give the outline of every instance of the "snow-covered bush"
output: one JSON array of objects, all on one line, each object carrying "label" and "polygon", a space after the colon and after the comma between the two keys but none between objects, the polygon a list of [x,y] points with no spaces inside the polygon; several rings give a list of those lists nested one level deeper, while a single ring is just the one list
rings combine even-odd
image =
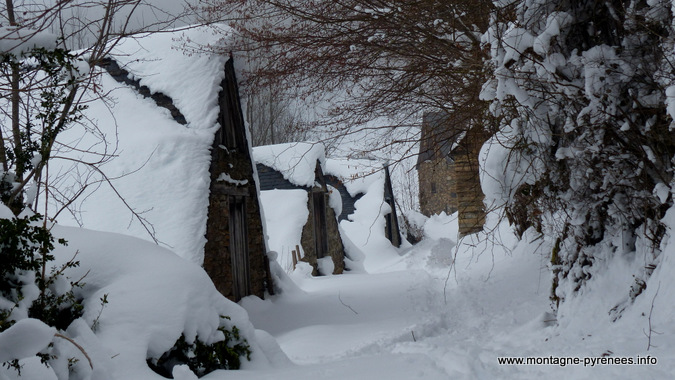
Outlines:
[{"label": "snow-covered bush", "polygon": [[230,323],[230,318],[226,316],[221,316],[221,322],[226,322],[217,329],[223,333],[224,339],[216,342],[207,343],[201,341],[198,336],[193,342],[188,343],[184,334],[178,339],[173,347],[158,359],[148,359],[148,365],[157,373],[167,377],[171,377],[174,366],[186,364],[197,376],[201,377],[215,370],[222,369],[240,369],[242,357],[250,361],[251,349],[246,339],[242,338],[238,328]]},{"label": "snow-covered bush", "polygon": [[[75,295],[74,289],[82,286],[81,280],[71,281],[63,275],[65,269],[77,267],[79,263],[72,259],[56,267],[51,267],[54,256],[50,254],[54,247],[55,239],[45,225],[41,224],[41,215],[7,219],[0,219],[0,285],[0,333],[14,326],[17,322],[31,318],[41,321],[45,324],[63,331],[76,319],[82,316],[84,307],[81,299]],[[46,345],[31,353],[38,355],[45,364],[52,365],[58,360],[67,361],[69,358],[60,358],[51,347]],[[2,364],[20,371],[19,357],[15,356]],[[65,245],[66,241],[58,238],[58,244]]]},{"label": "snow-covered bush", "polygon": [[[60,307],[47,309],[62,311],[56,328],[38,319],[38,313],[30,309],[40,297],[40,286],[34,279],[42,277],[42,268],[11,272],[2,256],[3,291],[0,300],[4,328],[0,332],[0,364],[0,379],[16,379],[17,369],[11,365],[20,366],[22,378],[37,379],[105,380],[110,379],[163,379],[160,375],[149,369],[147,358],[158,359],[182,340],[186,343],[188,358],[195,352],[198,361],[192,370],[188,365],[168,367],[175,378],[176,370],[191,379],[200,367],[207,368],[210,359],[216,359],[221,365],[226,358],[229,369],[240,365],[244,368],[261,367],[285,363],[289,361],[274,340],[255,330],[243,308],[220,295],[203,269],[152,243],[126,236],[55,225],[51,229],[52,235],[67,240],[69,246],[54,243],[45,272],[47,276],[45,295],[51,295],[44,304],[54,305],[53,300],[61,300]],[[24,219],[16,219],[7,207],[0,205],[0,217],[16,224]],[[32,252],[41,260],[41,246],[33,244]],[[2,255],[6,257],[8,243],[2,240]],[[31,221],[24,230],[43,226]],[[70,281],[84,283],[81,287],[73,286]],[[79,265],[72,265],[74,253]],[[4,240],[7,235],[3,228],[1,235]],[[46,359],[48,366],[40,362],[42,357]],[[50,267],[57,267],[53,277]],[[20,238],[17,247],[24,247]]]},{"label": "snow-covered bush", "polygon": [[660,220],[673,201],[670,193],[675,145],[667,106],[667,88],[673,79],[668,64],[673,34],[671,10],[666,2],[620,1],[616,2],[520,0],[502,2],[484,39],[490,46],[495,78],[483,88],[482,98],[492,101],[492,112],[502,119],[502,131],[492,140],[506,146],[497,157],[487,158],[499,171],[490,175],[501,179],[505,192],[500,195],[508,216],[521,234],[530,226],[549,238],[553,247],[551,265],[554,275],[552,298],[555,304],[577,292],[593,275],[595,265],[616,255],[635,255],[642,248],[644,261],[630,294],[635,297],[659,261],[659,246],[666,231]]}]

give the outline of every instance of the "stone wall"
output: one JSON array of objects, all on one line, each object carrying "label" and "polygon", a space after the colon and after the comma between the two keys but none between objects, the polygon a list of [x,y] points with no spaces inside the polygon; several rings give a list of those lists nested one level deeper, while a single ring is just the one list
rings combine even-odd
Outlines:
[{"label": "stone wall", "polygon": [[[234,301],[238,301],[239,296],[233,293],[233,271],[231,251],[230,201],[231,197],[241,197],[245,200],[246,230],[248,248],[250,284],[250,294],[263,298],[265,289],[269,288],[268,279],[269,268],[263,236],[262,223],[251,163],[250,159],[245,152],[227,151],[215,145],[213,149],[211,169],[211,180],[204,260],[204,268],[213,281],[217,289],[225,296]],[[222,173],[227,173],[233,179],[247,182],[240,186],[224,181],[216,181]]]},{"label": "stone wall", "polygon": [[429,216],[443,212],[450,214],[457,211],[457,200],[456,183],[454,165],[451,161],[445,158],[439,158],[418,163],[419,191],[420,210],[423,215]]},{"label": "stone wall", "polygon": [[[334,210],[329,205],[329,196],[327,192],[316,186],[309,195],[308,200],[308,206],[309,214],[307,222],[302,228],[301,242],[304,254],[301,260],[309,263],[313,267],[312,276],[325,275],[326,273],[319,273],[317,261],[318,259],[315,245],[316,233],[324,233],[327,240],[328,255],[332,258],[334,267],[333,274],[341,274],[344,270],[344,249],[338,226],[337,217]],[[315,219],[315,209],[312,192],[323,192],[326,207],[325,220],[326,231],[317,231],[314,221]]]},{"label": "stone wall", "polygon": [[474,128],[469,131],[464,139],[460,143],[458,148],[453,151],[452,156],[454,160],[454,166],[457,194],[457,200],[459,232],[460,237],[481,231],[485,222],[485,218],[484,195],[481,188],[480,181],[480,171],[478,159],[480,150],[489,135],[480,128]]}]

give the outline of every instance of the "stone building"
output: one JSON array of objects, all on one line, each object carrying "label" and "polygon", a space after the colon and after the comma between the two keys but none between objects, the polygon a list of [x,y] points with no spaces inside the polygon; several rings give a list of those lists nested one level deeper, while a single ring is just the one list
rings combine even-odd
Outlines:
[{"label": "stone building", "polygon": [[416,167],[418,171],[420,209],[423,215],[429,216],[442,212],[449,214],[458,212],[459,235],[462,236],[481,231],[485,220],[485,212],[483,202],[484,196],[480,187],[479,164],[478,160],[479,152],[487,136],[480,128],[472,128],[467,131],[463,128],[455,128],[447,114],[441,111],[424,113],[420,141],[420,150]]},{"label": "stone building", "polygon": [[420,141],[420,149],[416,167],[418,171],[420,211],[427,216],[443,212],[450,214],[457,211],[457,197],[455,173],[455,164],[450,153],[455,143],[461,136],[451,129],[444,126],[444,113],[439,112],[435,113],[424,113]]},{"label": "stone building", "polygon": [[235,73],[232,58],[225,64],[225,77],[222,82],[218,102],[220,109],[218,120],[220,127],[215,136],[212,148],[212,159],[210,167],[210,177],[211,181],[206,234],[206,244],[204,250],[204,268],[213,281],[217,289],[224,295],[235,302],[248,295],[254,295],[263,298],[266,289],[272,295],[273,290],[258,198],[252,158],[244,124]]},{"label": "stone building", "polygon": [[[301,260],[311,264],[313,275],[324,275],[329,273],[322,273],[319,261],[325,257],[330,257],[332,262],[332,274],[341,274],[345,269],[344,259],[345,253],[338,225],[338,216],[335,210],[330,205],[330,194],[324,176],[320,160],[307,153],[307,160],[314,163],[313,167],[307,162],[303,165],[297,165],[284,161],[283,156],[279,157],[280,164],[273,168],[260,162],[256,163],[260,184],[260,190],[264,192],[272,190],[295,190],[300,189],[307,192],[307,203],[308,217],[302,228],[300,243],[302,250]],[[295,157],[305,155],[302,151],[308,143],[293,143],[289,144],[279,144],[275,146],[255,147],[256,152],[271,147],[282,147],[286,154],[295,150]],[[288,180],[293,177],[287,174],[291,171],[303,177],[311,176],[311,180],[302,182]],[[313,173],[297,173],[301,171],[310,171]]]}]

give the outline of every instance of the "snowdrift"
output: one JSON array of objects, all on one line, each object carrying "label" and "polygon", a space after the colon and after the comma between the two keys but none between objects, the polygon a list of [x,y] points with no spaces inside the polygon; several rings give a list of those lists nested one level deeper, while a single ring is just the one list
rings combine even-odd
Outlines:
[{"label": "snowdrift", "polygon": [[[70,342],[54,337],[55,330],[34,319],[22,319],[15,327],[19,332],[8,330],[0,334],[0,359],[19,358],[23,366],[21,379],[58,379],[68,378],[68,368],[47,368],[33,355],[52,342],[65,363],[71,357],[78,360],[73,369],[77,379],[163,379],[146,365],[146,358],[157,358],[170,349],[182,334],[189,343],[198,338],[207,344],[224,339],[218,328],[223,325],[222,315],[231,318],[225,322],[227,327],[236,326],[253,350],[250,362],[243,360],[243,368],[264,368],[274,365],[282,365],[288,361],[274,340],[262,331],[256,331],[249,321],[247,313],[239,306],[220,295],[205,272],[200,267],[181,258],[166,249],[140,239],[117,234],[55,225],[52,230],[53,236],[68,240],[68,246],[60,246],[53,252],[56,258],[54,265],[58,266],[74,257],[80,262],[79,267],[67,269],[65,275],[74,280],[82,278],[86,286],[76,291],[76,295],[82,298],[85,308],[83,316],[72,323],[63,334],[81,346],[89,359]],[[12,369],[1,368],[0,378],[14,378],[15,374]],[[101,301],[104,296],[108,300],[104,306]],[[187,367],[177,371],[187,374]],[[94,369],[87,365],[90,358]]]}]

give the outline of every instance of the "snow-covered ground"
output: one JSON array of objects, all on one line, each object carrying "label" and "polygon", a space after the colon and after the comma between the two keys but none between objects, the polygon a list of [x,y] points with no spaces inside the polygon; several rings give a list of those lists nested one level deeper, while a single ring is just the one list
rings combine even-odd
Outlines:
[{"label": "snow-covered ground", "polygon": [[[670,379],[675,368],[673,362],[673,306],[668,301],[673,295],[672,258],[664,259],[663,267],[651,278],[660,284],[651,319],[654,331],[649,351],[646,335],[654,292],[638,300],[629,313],[613,325],[593,303],[580,303],[576,311],[582,319],[568,317],[565,324],[556,325],[548,312],[550,277],[546,264],[545,247],[538,241],[516,241],[502,223],[489,240],[480,235],[462,240],[458,246],[451,234],[441,237],[438,231],[456,229],[455,215],[430,218],[425,228],[431,232],[421,243],[401,250],[396,257],[369,262],[370,271],[314,278],[301,268],[292,273],[283,293],[264,300],[250,296],[239,302],[243,309],[219,296],[201,269],[152,244],[119,235],[68,228],[55,228],[54,234],[68,238],[70,245],[56,251],[60,260],[67,259],[76,248],[82,263],[75,276],[90,270],[85,303],[95,305],[103,293],[109,294],[109,304],[103,309],[95,335],[89,327],[98,314],[98,305],[67,331],[88,350],[96,365],[114,379],[161,379],[145,367],[145,354],[155,355],[167,349],[180,333],[203,336],[213,333],[219,312],[232,316],[255,350],[252,362],[246,362],[242,371],[213,371],[206,379],[293,379],[318,377],[329,379],[507,379]],[[609,365],[499,365],[498,357],[561,357],[598,358],[605,357],[656,357],[659,364],[647,366]],[[48,378],[38,362],[26,360],[26,378]],[[611,296],[612,291],[595,290],[590,299]],[[0,377],[14,378],[10,370]],[[193,378],[188,372],[181,379]],[[78,354],[71,346],[69,354]]]},{"label": "snow-covered ground", "polygon": [[[201,65],[209,79],[202,94],[175,87],[161,74],[171,59],[192,66],[171,48],[171,35],[159,34],[160,41],[139,45],[137,40],[121,46],[142,52],[154,45],[164,52],[148,56],[153,65],[145,67],[130,59],[130,71],[170,95],[181,105],[190,124],[181,127],[152,103],[105,76],[101,84],[115,102],[92,104],[87,112],[108,134],[119,136],[118,156],[104,168],[113,176],[131,173],[115,182],[121,194],[154,225],[164,248],[147,241],[147,234],[120,205],[112,191],[101,188],[80,203],[82,214],[75,214],[85,227],[111,232],[95,232],[74,227],[55,227],[53,233],[70,241],[55,252],[61,263],[77,252],[82,265],[67,274],[76,279],[88,272],[82,293],[87,313],[66,332],[91,355],[95,369],[89,371],[78,351],[64,341],[56,343],[63,353],[80,359],[74,379],[161,379],[145,365],[146,357],[162,354],[180,335],[216,339],[219,315],[229,315],[255,351],[251,362],[245,361],[243,371],[213,371],[206,379],[577,379],[671,379],[675,371],[675,282],[674,237],[663,246],[663,260],[650,279],[646,289],[616,322],[611,322],[608,310],[627,294],[631,269],[640,263],[635,259],[620,256],[610,263],[598,263],[596,276],[580,297],[570,300],[556,320],[549,312],[550,270],[547,266],[551,248],[530,233],[518,242],[505,224],[491,220],[490,235],[478,235],[458,241],[456,215],[439,215],[426,220],[424,241],[397,249],[388,244],[382,234],[381,196],[371,191],[359,201],[354,219],[340,223],[349,243],[347,249],[359,269],[338,276],[310,277],[303,265],[282,280],[283,293],[262,300],[248,296],[237,305],[220,296],[199,266],[205,226],[209,147],[214,129],[214,114],[197,110],[210,100],[219,81],[218,66]],[[21,379],[54,379],[68,370],[48,371],[31,353],[48,343],[54,331],[35,321],[26,319],[14,329],[0,333],[0,359],[22,351],[26,356]],[[498,357],[524,357],[633,358],[658,357],[657,365],[499,365]],[[16,339],[16,332],[32,331],[36,336],[29,342]],[[13,370],[1,367],[0,380],[19,378]],[[671,230],[675,225],[675,210],[669,212],[665,221]],[[184,369],[174,372],[178,379],[195,379]],[[99,298],[108,293],[108,304],[101,310]],[[63,214],[61,224],[75,224],[73,219]],[[117,121],[107,123],[112,113]]]},{"label": "snow-covered ground", "polygon": [[[270,332],[295,365],[284,368],[273,368],[257,371],[241,371],[226,378],[256,379],[260,378],[293,379],[317,376],[327,379],[411,379],[627,379],[632,378],[671,379],[675,366],[670,360],[673,356],[672,314],[666,302],[657,303],[661,320],[656,329],[663,335],[653,335],[652,346],[647,350],[648,340],[641,330],[648,329],[648,319],[640,313],[650,313],[650,301],[634,305],[637,310],[615,324],[608,323],[601,310],[578,311],[582,319],[565,326],[557,326],[550,311],[550,272],[547,268],[546,249],[539,241],[517,241],[503,223],[492,237],[478,235],[455,244],[455,236],[439,237],[438,231],[456,229],[456,215],[431,218],[426,227],[436,238],[428,236],[420,243],[403,251],[397,261],[385,260],[381,268],[371,262],[372,272],[315,278],[299,275],[292,276],[301,290],[266,300],[249,297],[241,302],[256,327]],[[579,357],[581,365],[499,365],[498,357]],[[583,360],[597,360],[603,356],[635,358],[649,356],[659,359],[658,365],[583,365]],[[600,320],[588,321],[586,315]]]}]

